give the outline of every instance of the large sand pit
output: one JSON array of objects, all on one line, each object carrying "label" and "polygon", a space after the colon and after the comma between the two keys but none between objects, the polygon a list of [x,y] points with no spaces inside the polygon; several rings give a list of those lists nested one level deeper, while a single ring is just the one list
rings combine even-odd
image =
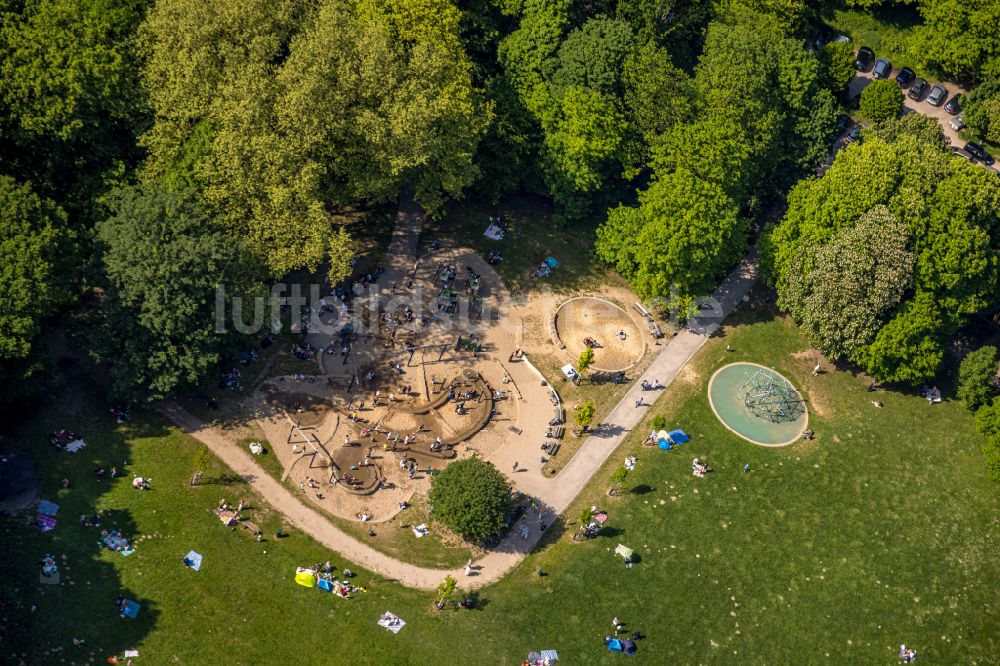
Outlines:
[{"label": "large sand pit", "polygon": [[[568,300],[559,307],[555,316],[555,332],[570,358],[574,364],[585,348],[585,339],[590,338],[596,340],[594,370],[612,372],[628,369],[640,361],[645,351],[645,345],[640,328],[622,308],[607,300],[593,297],[582,297]],[[623,331],[626,339],[620,339],[618,334]]]}]

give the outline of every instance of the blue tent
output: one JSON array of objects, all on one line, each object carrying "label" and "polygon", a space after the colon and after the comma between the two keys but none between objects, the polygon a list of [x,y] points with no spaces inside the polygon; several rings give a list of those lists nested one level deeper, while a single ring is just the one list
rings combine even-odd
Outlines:
[{"label": "blue tent", "polygon": [[332,592],[333,588],[332,581],[328,580],[324,578],[320,578],[317,582],[316,587],[320,589],[328,592]]},{"label": "blue tent", "polygon": [[675,430],[668,433],[670,440],[673,444],[681,444],[690,440],[690,436],[687,435],[684,431],[680,430]]},{"label": "blue tent", "polygon": [[550,268],[553,269],[558,266],[558,261],[554,257],[550,256],[546,258],[544,263]]},{"label": "blue tent", "polygon": [[658,442],[659,448],[665,450],[671,450],[672,448],[669,442],[666,438],[661,438]]}]

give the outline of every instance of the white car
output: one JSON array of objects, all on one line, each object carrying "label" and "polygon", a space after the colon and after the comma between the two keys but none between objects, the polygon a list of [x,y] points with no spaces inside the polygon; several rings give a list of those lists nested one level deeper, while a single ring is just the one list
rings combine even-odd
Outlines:
[{"label": "white car", "polygon": [[955,131],[960,131],[965,128],[964,116],[960,115],[954,118],[953,118],[948,121],[948,125]]}]

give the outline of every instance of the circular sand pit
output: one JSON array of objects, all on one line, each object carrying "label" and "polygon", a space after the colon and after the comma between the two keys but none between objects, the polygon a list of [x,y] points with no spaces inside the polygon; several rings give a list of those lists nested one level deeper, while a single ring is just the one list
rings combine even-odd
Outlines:
[{"label": "circular sand pit", "polygon": [[[612,372],[626,370],[640,361],[645,350],[645,343],[640,329],[624,310],[610,301],[594,297],[581,297],[568,300],[559,307],[555,315],[555,333],[559,341],[565,348],[574,364],[585,348],[585,340],[589,338],[596,340],[594,370]],[[618,334],[623,331],[626,339],[620,339]]]},{"label": "circular sand pit", "polygon": [[708,391],[709,401],[716,416],[730,430],[744,439],[758,445],[775,447],[788,445],[798,440],[806,428],[808,417],[805,401],[788,380],[773,370],[757,364],[741,362],[723,366],[714,373],[709,383]]}]

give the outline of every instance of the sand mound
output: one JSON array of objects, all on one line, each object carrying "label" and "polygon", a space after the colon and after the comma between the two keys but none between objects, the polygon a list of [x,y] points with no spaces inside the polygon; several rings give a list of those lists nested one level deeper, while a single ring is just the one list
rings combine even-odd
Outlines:
[{"label": "sand mound", "polygon": [[[586,337],[593,338],[599,345],[595,350],[594,370],[617,371],[626,369],[641,360],[645,347],[641,330],[623,309],[607,300],[591,297],[582,297],[569,300],[560,306],[556,313],[555,327],[556,333],[571,361],[575,363],[584,349]],[[618,338],[619,331],[625,331],[625,340]]]}]

